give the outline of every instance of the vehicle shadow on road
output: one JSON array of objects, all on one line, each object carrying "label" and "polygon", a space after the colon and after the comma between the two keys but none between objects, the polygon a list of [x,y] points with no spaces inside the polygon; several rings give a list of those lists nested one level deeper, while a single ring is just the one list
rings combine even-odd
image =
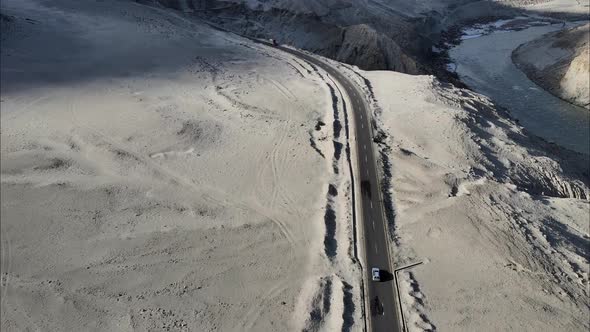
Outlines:
[{"label": "vehicle shadow on road", "polygon": [[384,270],[380,270],[380,274],[381,280],[382,282],[389,281],[393,280],[393,274],[388,271]]}]

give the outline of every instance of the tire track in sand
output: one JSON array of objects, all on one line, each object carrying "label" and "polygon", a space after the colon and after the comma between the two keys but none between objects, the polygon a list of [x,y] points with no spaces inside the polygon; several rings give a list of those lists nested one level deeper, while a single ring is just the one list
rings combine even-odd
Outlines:
[{"label": "tire track in sand", "polygon": [[245,331],[252,331],[255,323],[259,320],[262,313],[265,307],[264,304],[266,304],[278,296],[288,288],[288,284],[292,281],[283,279],[273,285],[268,291],[263,294],[259,302],[258,300],[256,304],[250,306],[244,316],[244,324],[240,327]]},{"label": "tire track in sand", "polygon": [[[75,102],[71,99],[70,106],[73,122],[80,127],[85,129],[95,136],[95,140],[102,140],[104,144],[110,146],[112,151],[122,151],[135,159],[140,163],[152,169],[156,174],[164,179],[168,178],[171,185],[179,185],[198,195],[207,202],[222,207],[231,207],[244,209],[255,213],[271,221],[278,227],[280,232],[291,246],[295,246],[295,241],[291,231],[281,219],[271,217],[262,209],[247,203],[244,201],[239,201],[232,198],[227,193],[200,181],[192,179],[188,179],[156,163],[150,158],[131,150],[120,144],[93,128],[81,124],[77,119],[73,110],[75,107]],[[206,189],[206,193],[203,189]]]}]

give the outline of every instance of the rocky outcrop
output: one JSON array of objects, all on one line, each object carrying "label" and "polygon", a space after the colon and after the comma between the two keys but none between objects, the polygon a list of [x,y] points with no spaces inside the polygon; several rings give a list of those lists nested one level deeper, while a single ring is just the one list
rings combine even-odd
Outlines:
[{"label": "rocky outcrop", "polygon": [[560,83],[561,96],[575,104],[588,108],[590,108],[590,97],[589,93],[590,89],[590,77],[589,58],[590,48],[588,44],[581,48],[571,62],[563,78]]},{"label": "rocky outcrop", "polygon": [[[286,44],[310,51],[323,56],[360,67],[367,70],[391,70],[414,74],[420,73],[417,57],[418,52],[406,40],[414,34],[416,41],[421,39],[409,24],[397,21],[389,24],[387,30],[398,31],[402,39],[397,39],[375,28],[375,25],[382,26],[385,30],[385,24],[338,24],[341,22],[344,9],[328,16],[321,17],[315,14],[298,13],[285,9],[254,9],[242,4],[210,13],[199,13],[206,19],[228,30],[252,37],[277,40],[281,44]],[[355,17],[350,21],[365,21]]]},{"label": "rocky outcrop", "polygon": [[395,71],[406,73],[415,74],[419,72],[418,67],[414,59],[405,54],[397,44],[390,38],[379,33],[369,26],[364,24],[348,27],[344,29],[342,42],[333,58],[339,61],[354,64],[362,68],[373,69],[389,69]]},{"label": "rocky outcrop", "polygon": [[512,58],[515,64],[526,73],[529,78],[553,94],[567,101],[590,110],[590,72],[589,57],[590,47],[589,43],[590,33],[590,23],[586,25],[545,35],[538,39],[522,45],[513,52]]}]

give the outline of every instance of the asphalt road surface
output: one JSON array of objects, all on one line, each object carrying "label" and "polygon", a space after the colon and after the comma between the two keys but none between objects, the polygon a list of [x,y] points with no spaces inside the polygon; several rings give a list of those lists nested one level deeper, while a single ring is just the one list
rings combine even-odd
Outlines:
[{"label": "asphalt road surface", "polygon": [[[367,305],[367,315],[370,319],[370,329],[375,332],[386,331],[401,331],[397,311],[397,304],[394,291],[395,287],[391,275],[393,271],[390,266],[386,228],[383,206],[378,186],[378,176],[373,149],[372,133],[368,108],[354,83],[347,78],[333,67],[324,62],[306,54],[286,47],[277,46],[275,47],[303,59],[323,69],[345,89],[350,101],[347,108],[352,110],[356,126],[357,163],[360,174],[356,175],[356,185],[361,188],[361,218],[360,223],[364,228],[363,232],[365,244],[366,263],[364,267],[368,294]],[[374,267],[384,270],[391,276],[390,280],[386,280],[379,282],[372,281],[371,271]],[[375,306],[376,296],[383,307],[383,313],[381,316]]]}]

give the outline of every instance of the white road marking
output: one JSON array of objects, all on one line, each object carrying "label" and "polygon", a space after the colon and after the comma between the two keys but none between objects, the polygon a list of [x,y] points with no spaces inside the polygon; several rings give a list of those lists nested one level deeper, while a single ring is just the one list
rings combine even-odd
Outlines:
[{"label": "white road marking", "polygon": [[365,151],[366,149],[366,145],[364,143],[363,148]]},{"label": "white road marking", "polygon": [[377,243],[375,243],[375,252],[378,253]]},{"label": "white road marking", "polygon": [[367,156],[365,154],[365,162],[369,161],[367,160]]},{"label": "white road marking", "polygon": [[373,208],[373,204],[371,200],[370,203],[370,207]]},{"label": "white road marking", "polygon": [[362,120],[363,119],[363,115],[361,113],[360,115],[360,119]]},{"label": "white road marking", "polygon": [[372,227],[375,232],[375,224],[373,219],[372,221]]},{"label": "white road marking", "polygon": [[364,126],[362,122],[361,124],[361,128],[364,128]]}]

